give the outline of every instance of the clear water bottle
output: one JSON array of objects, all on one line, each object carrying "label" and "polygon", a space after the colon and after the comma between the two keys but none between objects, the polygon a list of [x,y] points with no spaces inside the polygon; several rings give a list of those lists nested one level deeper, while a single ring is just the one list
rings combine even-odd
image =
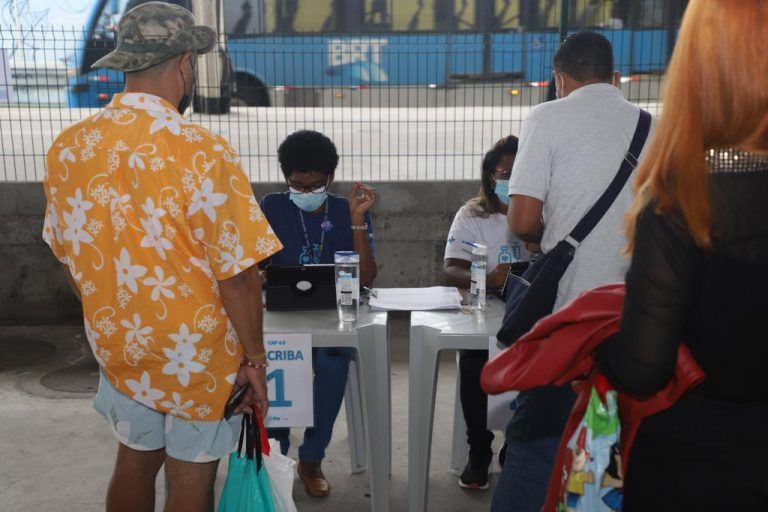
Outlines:
[{"label": "clear water bottle", "polygon": [[472,251],[471,276],[470,301],[470,307],[474,310],[484,310],[486,307],[486,281],[487,259],[487,246],[480,244],[473,244]]},{"label": "clear water bottle", "polygon": [[356,322],[358,315],[360,289],[359,272],[359,254],[353,251],[344,251],[334,253],[336,284],[336,296],[339,319],[342,322]]}]

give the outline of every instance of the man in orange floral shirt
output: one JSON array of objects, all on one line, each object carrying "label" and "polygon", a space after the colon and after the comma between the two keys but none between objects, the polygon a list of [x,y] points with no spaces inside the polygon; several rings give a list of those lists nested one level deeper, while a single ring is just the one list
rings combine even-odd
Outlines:
[{"label": "man in orange floral shirt", "polygon": [[234,150],[225,140],[182,118],[193,92],[196,56],[214,49],[217,35],[208,27],[198,26],[189,10],[155,1],[128,11],[120,23],[117,49],[94,65],[126,72],[126,88],[104,110],[62,131],[49,151],[45,187],[47,202],[44,237],[63,267],[83,306],[86,335],[102,372],[94,407],[107,419],[120,445],[107,499],[107,510],[153,511],[155,478],[164,463],[169,490],[166,510],[212,511],[213,487],[218,460],[230,452],[239,434],[240,418],[224,419],[224,410],[234,386],[251,385],[238,411],[254,403],[264,414],[267,408],[266,357],[263,345],[261,289],[257,264],[282,248],[260,210]]}]

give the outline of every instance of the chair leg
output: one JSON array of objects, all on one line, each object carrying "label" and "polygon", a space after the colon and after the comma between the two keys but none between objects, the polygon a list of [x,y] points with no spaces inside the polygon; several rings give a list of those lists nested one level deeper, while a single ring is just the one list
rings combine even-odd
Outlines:
[{"label": "chair leg", "polygon": [[457,365],[455,395],[455,402],[453,424],[452,453],[451,460],[450,473],[460,476],[467,459],[469,449],[466,440],[466,424],[463,415],[460,398],[460,374],[458,362],[458,351],[457,353]]},{"label": "chair leg", "polygon": [[346,414],[350,452],[351,470],[352,474],[364,472],[366,468],[365,434],[362,413],[363,415],[359,376],[356,359],[352,359],[349,364],[349,369],[344,401]]}]

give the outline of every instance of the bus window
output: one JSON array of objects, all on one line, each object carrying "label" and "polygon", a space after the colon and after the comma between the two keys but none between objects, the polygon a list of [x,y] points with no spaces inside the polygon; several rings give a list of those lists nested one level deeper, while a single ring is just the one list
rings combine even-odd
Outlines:
[{"label": "bus window", "polygon": [[115,39],[116,35],[117,25],[126,7],[127,0],[105,0],[98,6],[102,9],[94,16],[87,38],[84,43],[82,57],[78,63],[78,67],[82,73],[87,73],[90,69],[91,65],[114,49],[116,43]]},{"label": "bus window", "polygon": [[224,29],[226,34],[230,36],[236,36],[249,35],[263,33],[265,30],[264,8],[265,10],[264,0],[224,0],[223,5]]},{"label": "bus window", "polygon": [[662,28],[671,29],[680,25],[681,18],[687,4],[687,0],[613,0],[616,5],[615,11],[625,19],[625,26],[637,29]]},{"label": "bus window", "polygon": [[637,28],[654,28],[663,26],[664,16],[664,7],[663,2],[656,0],[640,0],[639,4],[639,16],[636,18]]},{"label": "bus window", "polygon": [[434,13],[435,21],[434,30],[450,32],[479,30],[476,22],[475,5],[476,1],[484,2],[488,0],[434,0]]},{"label": "bus window", "polygon": [[392,0],[365,0],[364,9],[363,30],[368,31],[389,31],[392,27]]},{"label": "bus window", "polygon": [[114,39],[119,21],[126,7],[127,0],[107,0],[92,29],[92,39],[97,40]]},{"label": "bus window", "polygon": [[263,26],[265,32],[280,34],[303,33],[315,33],[323,31],[336,31],[336,21],[333,15],[333,0],[261,0],[263,4],[264,21]]},{"label": "bus window", "polygon": [[615,2],[608,0],[579,0],[571,3],[570,22],[572,26],[581,27],[597,27],[622,28],[622,23],[620,19],[614,19],[613,15]]},{"label": "bus window", "polygon": [[392,0],[392,30],[397,31],[411,32],[414,31],[424,31],[445,30],[445,28],[436,26],[436,21],[435,2],[441,0]]},{"label": "bus window", "polygon": [[560,0],[532,0],[525,1],[526,7],[528,12],[526,16],[530,18],[530,23],[524,25],[530,29],[534,29],[538,30],[546,28],[557,28],[560,20]]},{"label": "bus window", "polygon": [[512,30],[517,29],[521,26],[520,15],[520,11],[524,9],[522,0],[515,1],[509,0],[496,0],[495,5],[495,12],[496,24],[495,28],[499,30]]},{"label": "bus window", "polygon": [[[470,31],[478,29],[476,21],[475,6],[475,0],[448,0],[448,3],[453,3],[453,14],[455,30],[462,31]],[[480,2],[484,0],[476,0]]]}]

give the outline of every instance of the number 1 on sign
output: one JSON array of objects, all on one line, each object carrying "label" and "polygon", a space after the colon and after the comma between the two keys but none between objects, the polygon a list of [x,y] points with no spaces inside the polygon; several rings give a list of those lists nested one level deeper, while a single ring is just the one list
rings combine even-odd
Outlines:
[{"label": "number 1 on sign", "polygon": [[267,374],[267,381],[274,380],[275,382],[275,401],[269,400],[269,407],[291,407],[293,402],[285,399],[285,375],[283,369],[277,369]]}]

